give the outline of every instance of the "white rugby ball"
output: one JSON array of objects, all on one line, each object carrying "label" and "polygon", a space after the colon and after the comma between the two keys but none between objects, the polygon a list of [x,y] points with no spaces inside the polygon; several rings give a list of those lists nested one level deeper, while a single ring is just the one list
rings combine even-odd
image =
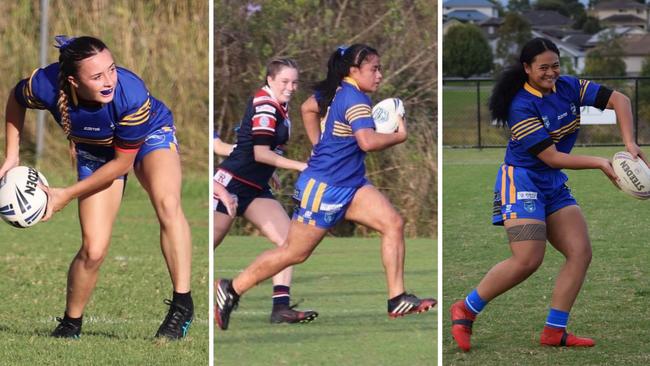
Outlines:
[{"label": "white rugby ball", "polygon": [[35,169],[27,166],[20,166],[10,169],[0,180],[0,216],[5,221],[13,226],[20,228],[24,228],[32,226],[39,222],[45,214],[48,200],[47,194],[42,189],[38,187],[38,182],[48,187],[48,183],[45,177]]},{"label": "white rugby ball", "polygon": [[405,113],[403,102],[398,98],[388,98],[378,103],[373,107],[372,114],[375,124],[375,131],[379,133],[388,134],[396,132],[398,128],[398,116],[403,117]]},{"label": "white rugby ball", "polygon": [[639,158],[635,160],[628,152],[617,152],[612,159],[612,163],[614,170],[620,181],[619,184],[621,190],[627,193],[635,198],[644,200],[650,198],[650,170],[643,160]]}]

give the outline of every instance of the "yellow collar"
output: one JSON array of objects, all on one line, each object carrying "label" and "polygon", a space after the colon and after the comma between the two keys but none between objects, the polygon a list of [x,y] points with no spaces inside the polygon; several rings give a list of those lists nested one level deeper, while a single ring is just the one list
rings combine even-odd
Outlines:
[{"label": "yellow collar", "polygon": [[352,78],[347,76],[342,80],[349,83],[359,90],[361,90],[360,89],[357,82]]},{"label": "yellow collar", "polygon": [[[534,95],[540,98],[544,97],[543,96],[543,94],[539,91],[533,87],[527,82],[525,82],[524,87],[525,90]],[[556,88],[554,85],[551,91],[556,92]]]}]

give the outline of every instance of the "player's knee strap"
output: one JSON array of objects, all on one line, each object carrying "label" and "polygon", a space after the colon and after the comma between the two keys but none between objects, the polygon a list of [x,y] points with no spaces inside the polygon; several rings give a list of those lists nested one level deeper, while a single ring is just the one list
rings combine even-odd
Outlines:
[{"label": "player's knee strap", "polygon": [[506,228],[506,231],[510,242],[526,241],[530,240],[539,241],[546,241],[546,228],[545,224],[524,224]]}]

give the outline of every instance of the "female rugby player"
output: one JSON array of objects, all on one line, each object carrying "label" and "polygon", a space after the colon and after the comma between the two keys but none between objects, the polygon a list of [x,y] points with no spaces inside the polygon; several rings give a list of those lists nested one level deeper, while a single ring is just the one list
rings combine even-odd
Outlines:
[{"label": "female rugby player", "polygon": [[[274,198],[268,183],[277,168],[291,169],[301,171],[307,167],[305,163],[284,157],[285,150],[284,146],[289,140],[291,124],[288,113],[288,103],[297,88],[298,78],[298,67],[294,60],[288,59],[276,59],[267,64],[266,85],[257,91],[254,97],[248,102],[246,111],[237,133],[237,143],[233,151],[220,165],[214,177],[216,196],[214,222],[214,247],[220,244],[230,228],[236,216],[243,216],[254,225],[275,245],[280,246],[285,243],[290,224],[290,220],[281,204]],[[313,310],[297,311],[290,304],[290,286],[292,274],[292,266],[273,276],[273,306],[270,321],[274,323],[305,323],[314,320],[319,314]],[[225,193],[220,186],[226,187]]]},{"label": "female rugby player", "polygon": [[393,134],[379,134],[374,131],[374,121],[371,115],[371,101],[365,93],[376,92],[381,81],[380,60],[377,51],[365,45],[357,44],[348,48],[340,47],[329,57],[327,78],[315,86],[320,111],[328,111],[323,131],[305,170],[301,174],[297,182],[294,197],[298,205],[292,219],[286,245],[265,252],[233,280],[222,279],[217,282],[217,320],[219,327],[224,330],[228,328],[230,314],[237,304],[240,296],[255,285],[292,265],[305,261],[320,242],[329,229],[344,218],[362,224],[380,232],[382,239],[382,256],[388,287],[388,316],[395,317],[428,310],[437,302],[433,299],[421,299],[405,292],[403,280],[404,256],[403,220],[387,199],[366,180],[364,160],[367,151],[381,150],[405,141],[407,137],[405,121],[401,118],[398,131]]},{"label": "female rugby player", "polygon": [[171,307],[155,336],[177,339],[185,336],[193,318],[193,304],[190,290],[191,246],[190,230],[181,207],[180,193],[181,181],[181,168],[171,111],[163,103],[152,97],[141,79],[129,70],[117,66],[110,51],[101,40],[90,37],[68,38],[60,35],[57,39],[59,51],[59,62],[34,71],[31,76],[19,82],[9,96],[7,104],[5,161],[0,169],[0,176],[13,167],[19,165],[19,146],[26,108],[45,109],[49,111],[66,134],[76,159],[78,182],[66,188],[48,188],[49,201],[44,221],[64,207],[73,199],[78,199],[82,240],[81,247],[69,267],[65,314],[51,336],[66,338],[80,338],[83,312],[96,284],[99,269],[106,256],[110,242],[112,227],[119,209],[127,173],[133,165],[137,177],[147,191],[160,223],[161,246],[173,284],[173,299],[164,301]]},{"label": "female rugby player", "polygon": [[576,140],[580,124],[580,106],[615,109],[625,148],[634,156],[646,158],[634,141],[630,101],[625,95],[592,82],[560,74],[560,56],[557,46],[545,38],[536,38],[525,44],[520,54],[519,63],[505,70],[496,82],[490,101],[490,107],[493,119],[507,123],[511,133],[503,164],[498,170],[494,192],[493,224],[504,226],[509,240],[511,257],[495,265],[467,297],[451,305],[452,334],[459,347],[469,352],[473,321],[488,302],[520,283],[537,270],[543,260],[546,240],[566,258],[559,272],[553,292],[548,316],[539,343],[550,346],[593,346],[595,341],[565,332],[570,311],[586,276],[592,253],[585,218],[566,184],[568,178],[560,169],[599,169],[616,184],[617,178],[609,160],[604,158],[569,154]]}]

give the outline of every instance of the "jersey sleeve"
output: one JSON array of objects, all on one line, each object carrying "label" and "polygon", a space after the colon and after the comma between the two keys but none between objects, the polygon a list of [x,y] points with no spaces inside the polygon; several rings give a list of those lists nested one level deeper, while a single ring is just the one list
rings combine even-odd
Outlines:
[{"label": "jersey sleeve", "polygon": [[129,73],[118,73],[119,92],[116,96],[115,100],[119,118],[114,133],[114,140],[115,148],[122,151],[133,152],[137,151],[144,141],[149,131],[148,123],[151,112],[151,98],[147,89],[143,81],[133,74]]},{"label": "jersey sleeve", "polygon": [[592,106],[602,110],[606,108],[608,102],[610,97],[613,92],[611,89],[589,80],[579,79],[569,76],[563,76],[576,91],[576,97],[580,106]]},{"label": "jersey sleeve", "polygon": [[347,104],[345,112],[345,119],[351,127],[353,133],[364,128],[374,128],[375,126],[372,116],[371,100],[364,94],[362,95],[355,93]]},{"label": "jersey sleeve", "polygon": [[508,122],[511,132],[511,138],[521,145],[524,149],[534,155],[538,154],[545,149],[553,144],[553,140],[546,129],[542,120],[536,112],[529,106],[513,106],[510,111]]},{"label": "jersey sleeve", "polygon": [[57,83],[58,75],[58,67],[54,64],[44,68],[35,69],[29,77],[18,82],[14,89],[14,94],[16,99],[19,104],[26,108],[35,109],[46,109],[51,110],[55,109],[58,97],[58,87]]},{"label": "jersey sleeve", "polygon": [[279,112],[278,110],[279,106],[272,102],[272,98],[267,96],[259,96],[254,98],[253,103],[254,110],[251,122],[251,131],[254,145],[273,145],[275,140],[277,120]]}]

